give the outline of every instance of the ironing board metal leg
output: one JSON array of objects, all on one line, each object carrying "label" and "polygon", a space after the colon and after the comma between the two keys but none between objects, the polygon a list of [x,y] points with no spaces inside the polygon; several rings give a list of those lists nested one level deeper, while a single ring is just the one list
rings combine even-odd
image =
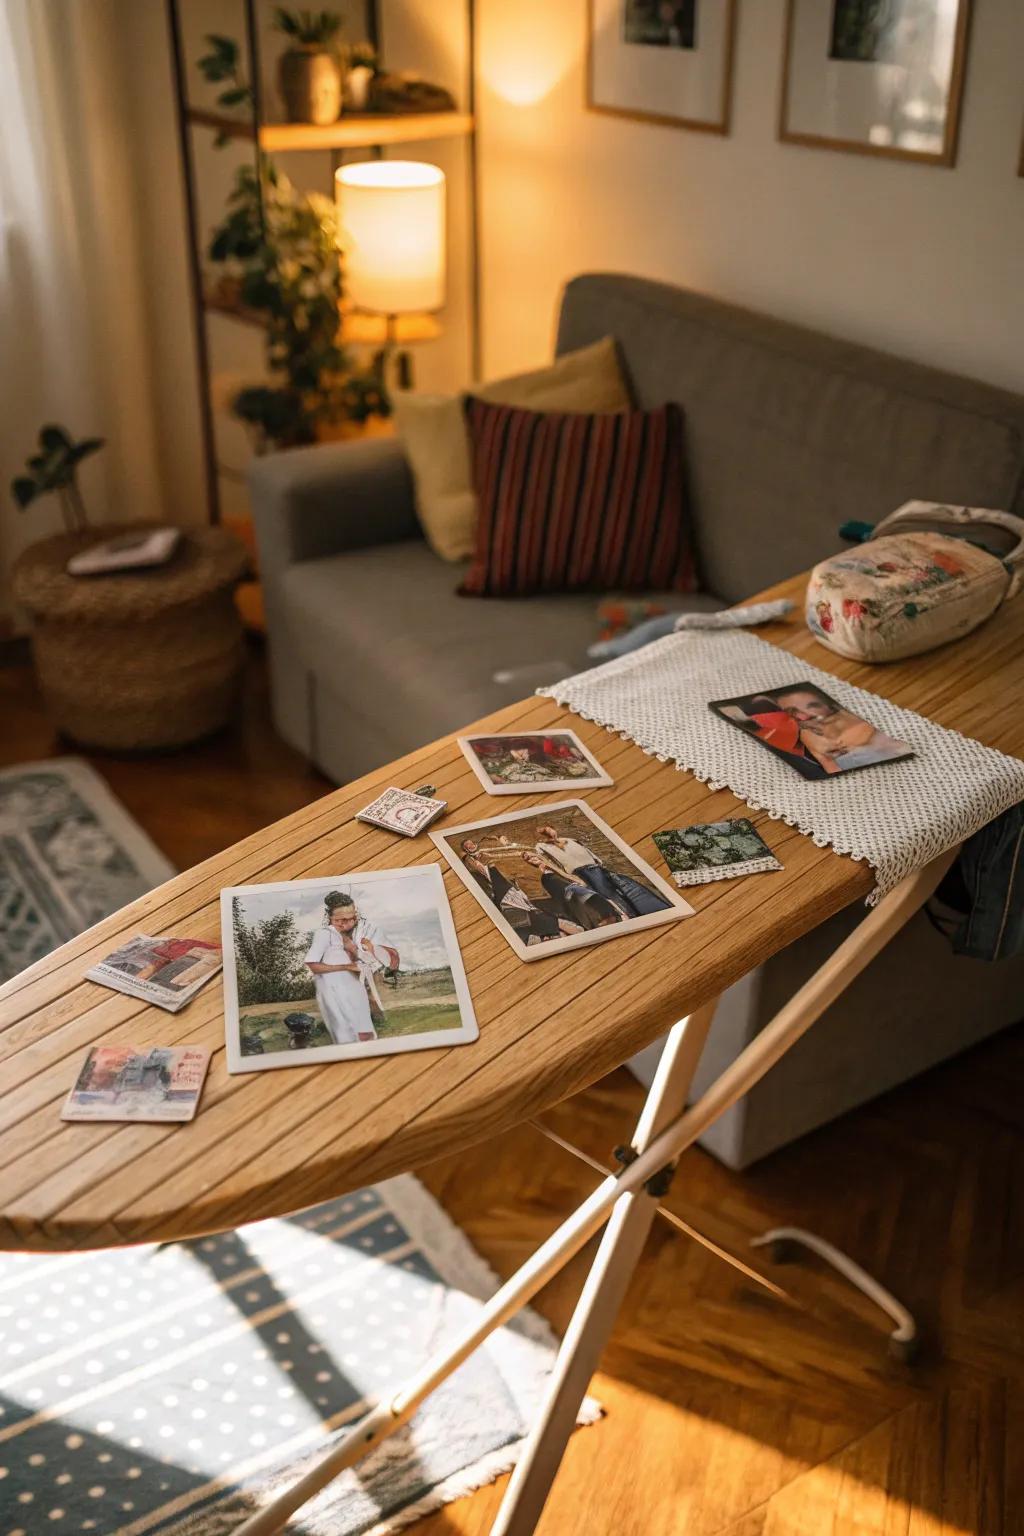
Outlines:
[{"label": "ironing board metal leg", "polygon": [[[491,1531],[491,1536],[528,1536],[535,1528],[576,1421],[577,1412],[614,1324],[657,1210],[657,1200],[643,1187],[617,1201],[559,1352],[544,1406],[530,1433]],[[675,1025],[669,1035],[633,1138],[633,1149],[640,1151],[683,1111],[717,1003],[711,1003]]]},{"label": "ironing board metal leg", "polygon": [[616,1176],[606,1178],[479,1311],[472,1323],[433,1357],[387,1402],[375,1407],[295,1485],[237,1527],[238,1536],[270,1536],[342,1471],[356,1462],[408,1420],[423,1401],[493,1332],[523,1307],[599,1231],[622,1196],[639,1191],[658,1172],[673,1161],[770,1070],[927,899],[957,854],[955,849],[910,876],[878,904],[827,961],[690,1109],[660,1130],[653,1124],[655,1109],[640,1123],[648,1142],[635,1159]]}]

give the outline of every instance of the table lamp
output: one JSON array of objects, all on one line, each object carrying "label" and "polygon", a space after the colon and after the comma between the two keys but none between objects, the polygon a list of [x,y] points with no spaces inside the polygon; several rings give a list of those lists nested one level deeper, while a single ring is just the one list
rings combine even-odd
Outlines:
[{"label": "table lamp", "polygon": [[[340,167],[334,175],[340,239],[345,255],[345,285],[348,298],[356,309],[386,317],[386,339],[380,367],[396,340],[399,316],[420,315],[441,309],[445,298],[445,176],[441,169],[431,164],[402,160],[374,160]],[[410,354],[403,352],[397,358],[399,387],[408,388],[412,384]]]}]

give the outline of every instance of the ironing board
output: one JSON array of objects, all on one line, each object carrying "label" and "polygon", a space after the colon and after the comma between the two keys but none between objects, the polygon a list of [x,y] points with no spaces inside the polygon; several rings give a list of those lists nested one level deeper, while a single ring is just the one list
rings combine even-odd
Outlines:
[{"label": "ironing board", "polygon": [[[653,1218],[657,1198],[679,1154],[778,1060],[928,897],[954,856],[953,849],[891,891],[715,1084],[684,1113],[689,1086],[720,993],[771,955],[872,889],[871,871],[760,815],[754,818],[784,863],[767,902],[759,880],[721,882],[688,891],[696,917],[524,966],[452,873],[444,874],[481,1033],[473,1046],[230,1077],[224,1065],[221,984],[214,981],[180,1015],[168,1015],[82,979],[88,968],[135,932],[182,932],[218,940],[221,887],[418,864],[439,858],[428,839],[401,840],[352,819],[385,786],[433,782],[448,803],[451,825],[497,813],[451,736],[343,788],[173,879],[78,937],[0,988],[0,1247],[15,1250],[68,1250],[182,1239],[296,1211],[499,1135],[578,1091],[669,1030],[669,1042],[634,1136],[635,1158],[598,1188],[481,1311],[471,1330],[355,1426],[310,1474],[243,1524],[246,1536],[275,1531],[326,1482],[397,1428],[485,1337],[527,1302],[603,1225],[604,1236],[558,1358],[545,1411],[532,1431],[493,1531],[533,1531],[582,1398]],[[1013,755],[1024,756],[1024,602],[1017,600],[958,645],[882,669],[858,666],[820,648],[797,621],[765,627],[758,634],[829,671]],[[572,727],[606,766],[616,783],[586,795],[597,812],[650,862],[659,862],[650,834],[662,828],[745,813],[742,803],[537,697],[510,706],[471,726],[473,733]],[[137,1045],[207,1043],[215,1052],[199,1115],[188,1126],[62,1123],[58,1111],[87,1047],[129,1039]],[[758,596],[800,601],[806,578],[799,577]],[[501,812],[538,803],[525,795],[501,801]]]}]

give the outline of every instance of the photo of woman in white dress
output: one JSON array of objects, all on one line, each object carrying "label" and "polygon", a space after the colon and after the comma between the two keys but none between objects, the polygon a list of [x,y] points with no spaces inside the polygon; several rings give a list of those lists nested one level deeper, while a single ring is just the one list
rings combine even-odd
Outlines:
[{"label": "photo of woman in white dress", "polygon": [[316,996],[323,1022],[336,1045],[373,1040],[377,1037],[371,1010],[371,997],[380,1005],[373,974],[387,967],[396,971],[401,963],[398,950],[386,943],[376,927],[361,918],[351,895],[332,891],[325,899],[325,926],[314,932],[305,962],[315,979]]}]

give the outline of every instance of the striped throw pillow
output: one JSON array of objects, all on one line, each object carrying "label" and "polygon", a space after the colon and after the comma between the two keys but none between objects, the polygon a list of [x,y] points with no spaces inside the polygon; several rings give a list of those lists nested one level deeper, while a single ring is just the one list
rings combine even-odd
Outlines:
[{"label": "striped throw pillow", "polygon": [[490,403],[469,395],[464,402],[480,510],[474,558],[459,591],[474,596],[506,596],[582,590],[695,590],[695,581],[685,509],[682,411],[672,403],[654,410],[598,414],[544,413]]}]

